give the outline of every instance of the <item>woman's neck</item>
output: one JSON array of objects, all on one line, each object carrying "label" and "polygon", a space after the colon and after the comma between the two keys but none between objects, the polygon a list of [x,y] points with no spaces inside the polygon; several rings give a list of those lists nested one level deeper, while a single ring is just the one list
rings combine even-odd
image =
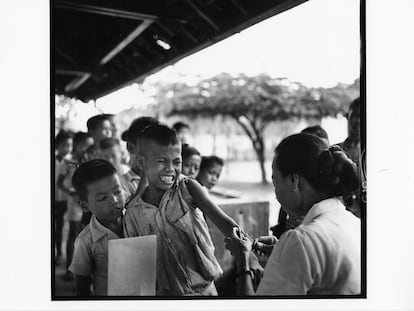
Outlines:
[{"label": "woman's neck", "polygon": [[330,196],[324,192],[312,191],[305,196],[304,197],[302,204],[302,212],[300,216],[302,217],[306,216],[306,215],[311,208],[317,203],[326,199],[330,198],[332,196]]}]

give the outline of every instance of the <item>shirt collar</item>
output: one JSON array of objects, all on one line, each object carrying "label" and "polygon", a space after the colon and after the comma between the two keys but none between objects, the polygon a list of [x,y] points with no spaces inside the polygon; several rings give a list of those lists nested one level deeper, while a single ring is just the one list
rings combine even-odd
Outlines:
[{"label": "shirt collar", "polygon": [[344,209],[345,211],[345,207],[342,203],[339,198],[330,198],[321,201],[313,205],[306,215],[302,222],[303,226],[309,224],[316,218],[322,214],[327,212],[336,210],[340,209]]},{"label": "shirt collar", "polygon": [[96,242],[106,235],[111,234],[117,236],[117,234],[113,232],[101,224],[99,222],[93,214],[90,221],[90,230],[92,237],[92,239],[94,243]]}]

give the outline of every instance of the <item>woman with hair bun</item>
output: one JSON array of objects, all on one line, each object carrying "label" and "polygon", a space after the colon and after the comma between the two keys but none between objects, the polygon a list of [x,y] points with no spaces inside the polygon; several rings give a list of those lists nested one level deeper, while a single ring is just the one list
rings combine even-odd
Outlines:
[{"label": "woman with hair bun", "polygon": [[[346,209],[339,197],[348,194],[358,188],[359,180],[357,168],[354,162],[348,158],[341,148],[337,146],[330,147],[321,139],[313,135],[301,133],[287,137],[276,147],[272,167],[272,178],[277,199],[288,214],[293,217],[304,217],[302,224],[295,228],[284,233],[278,241],[275,237],[261,237],[253,241],[245,234],[235,229],[232,236],[226,238],[226,246],[236,259],[238,273],[237,290],[239,295],[347,295],[360,294],[361,288],[361,247],[360,220]],[[269,256],[262,278],[255,293],[253,276],[250,270],[248,259],[252,250],[252,245],[255,250],[260,250]]]}]

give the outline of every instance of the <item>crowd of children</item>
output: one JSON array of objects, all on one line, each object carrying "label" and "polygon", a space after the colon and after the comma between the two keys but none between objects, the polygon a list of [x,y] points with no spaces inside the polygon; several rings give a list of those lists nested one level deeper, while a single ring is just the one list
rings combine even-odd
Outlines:
[{"label": "crowd of children", "polygon": [[[221,174],[224,163],[222,159],[214,155],[202,156],[195,147],[190,145],[192,141],[188,125],[179,121],[171,128],[152,117],[137,117],[121,136],[129,155],[129,162],[125,163],[120,142],[116,136],[117,131],[111,115],[104,114],[91,117],[87,123],[88,132],[71,133],[61,130],[55,138],[55,192],[54,219],[55,265],[62,264],[62,231],[65,218],[70,226],[66,245],[66,281],[75,281],[77,296],[107,296],[108,240],[149,235],[157,235],[156,294],[165,296],[188,295],[218,295],[214,282],[223,272],[214,254],[214,246],[204,217],[209,218],[223,234],[223,239],[233,235],[236,229],[240,236],[244,235],[237,223],[223,212],[210,197],[209,192],[216,184]],[[281,209],[279,224],[271,229],[278,238],[286,231],[299,225],[303,218],[290,217]],[[327,133],[318,125],[301,132],[319,136],[329,146]],[[260,276],[264,270],[252,252],[249,266],[254,275]],[[350,145],[349,138],[345,143]]]}]

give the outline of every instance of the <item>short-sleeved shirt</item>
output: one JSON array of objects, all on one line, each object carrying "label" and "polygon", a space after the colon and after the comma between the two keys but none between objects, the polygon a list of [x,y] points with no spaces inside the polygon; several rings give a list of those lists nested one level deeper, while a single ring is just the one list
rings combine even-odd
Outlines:
[{"label": "short-sleeved shirt", "polygon": [[202,295],[206,288],[210,287],[214,279],[220,276],[222,270],[214,255],[214,247],[202,212],[195,205],[185,183],[185,177],[180,176],[177,183],[170,189],[165,192],[158,207],[143,201],[139,195],[131,202],[127,208],[124,220],[124,233],[126,237],[157,235],[157,295]]},{"label": "short-sleeved shirt", "polygon": [[140,180],[141,179],[139,175],[135,173],[131,168],[128,172],[121,176],[120,180],[121,186],[125,193],[125,202],[129,202],[134,195],[138,187]]},{"label": "short-sleeved shirt", "polygon": [[275,246],[269,258],[265,268],[264,274],[257,291],[257,295],[325,295],[329,294],[342,295],[359,294],[361,290],[361,245],[360,220],[345,208],[341,201],[337,198],[331,198],[317,203],[309,210],[302,223],[298,227],[283,234],[281,238]]},{"label": "short-sleeved shirt", "polygon": [[92,216],[89,224],[83,229],[75,240],[75,244],[73,258],[69,270],[76,275],[92,277],[93,281],[94,295],[99,296],[107,296],[107,284],[108,262],[108,240],[117,239],[121,238],[117,234],[100,224],[96,217]]}]

